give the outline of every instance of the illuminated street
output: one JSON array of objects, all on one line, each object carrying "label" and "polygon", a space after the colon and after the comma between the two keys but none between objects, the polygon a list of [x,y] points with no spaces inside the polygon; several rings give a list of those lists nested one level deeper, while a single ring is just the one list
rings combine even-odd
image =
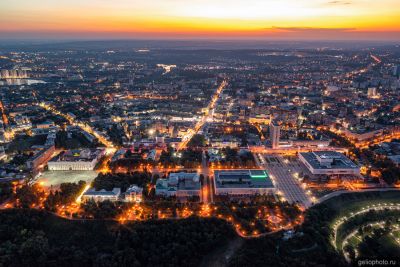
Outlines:
[{"label": "illuminated street", "polygon": [[212,111],[215,107],[216,103],[218,100],[222,92],[227,85],[227,81],[223,80],[216,90],[210,101],[208,106],[205,109],[205,113],[202,117],[194,126],[194,127],[188,130],[188,134],[182,138],[182,142],[178,145],[178,150],[180,150],[185,149],[188,143],[192,138],[194,135],[198,133],[209,119],[212,119],[212,115],[213,113]]},{"label": "illuminated street", "polygon": [[93,129],[90,125],[83,123],[74,121],[76,120],[72,118],[72,117],[57,110],[53,107],[45,104],[46,103],[41,103],[38,105],[45,109],[52,112],[57,115],[59,115],[63,117],[68,120],[71,125],[74,125],[79,127],[83,130],[93,135],[103,144],[108,148],[113,148],[114,145],[104,137],[97,131]]}]

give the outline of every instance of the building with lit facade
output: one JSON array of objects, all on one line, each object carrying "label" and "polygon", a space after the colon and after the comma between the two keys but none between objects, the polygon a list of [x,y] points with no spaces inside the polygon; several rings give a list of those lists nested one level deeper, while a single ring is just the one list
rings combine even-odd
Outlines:
[{"label": "building with lit facade", "polygon": [[5,152],[4,146],[0,146],[0,160],[2,160],[6,158],[7,158],[7,156]]},{"label": "building with lit facade", "polygon": [[254,170],[244,169],[242,170],[218,170],[214,171],[214,187],[216,195],[247,196],[252,195],[266,195],[271,194],[275,192],[275,187],[266,170]]},{"label": "building with lit facade", "polygon": [[85,149],[81,150],[72,150],[64,151],[59,154],[48,162],[48,169],[52,171],[57,171],[80,170],[93,170],[100,159],[104,155],[105,151],[104,149]]},{"label": "building with lit facade", "polygon": [[55,151],[55,146],[53,145],[49,145],[44,147],[32,156],[26,163],[27,168],[34,172],[37,172],[41,167],[42,166],[44,167],[45,165],[50,159]]},{"label": "building with lit facade", "polygon": [[375,138],[383,135],[383,129],[368,130],[360,129],[351,129],[353,130],[347,129],[341,129],[343,133],[347,138],[357,141],[363,141]]},{"label": "building with lit facade", "polygon": [[5,69],[1,69],[3,70],[0,70],[0,79],[21,79],[28,78],[28,75],[26,70],[18,69],[11,69],[9,70]]},{"label": "building with lit facade", "polygon": [[82,195],[82,201],[84,201],[93,200],[97,202],[101,202],[106,200],[113,201],[113,202],[118,201],[121,194],[121,189],[119,188],[113,188],[113,190],[109,191],[108,191],[104,189],[97,191],[93,188],[88,190]]},{"label": "building with lit facade", "polygon": [[353,162],[349,159],[343,154],[335,151],[316,151],[312,152],[307,152],[299,153],[299,159],[307,168],[313,175],[351,175],[360,176],[360,167]]},{"label": "building with lit facade", "polygon": [[132,185],[126,190],[125,195],[125,201],[132,202],[142,202],[143,196],[142,197],[143,190],[144,189],[136,185]]},{"label": "building with lit facade", "polygon": [[279,148],[280,134],[280,126],[275,122],[271,122],[270,127],[270,137],[273,150]]}]

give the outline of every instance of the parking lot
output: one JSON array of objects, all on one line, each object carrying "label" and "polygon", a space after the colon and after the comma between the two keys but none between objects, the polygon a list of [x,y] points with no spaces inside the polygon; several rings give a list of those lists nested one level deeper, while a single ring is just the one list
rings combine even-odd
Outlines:
[{"label": "parking lot", "polygon": [[280,194],[290,203],[298,202],[307,208],[316,200],[311,196],[311,192],[305,189],[305,186],[302,185],[298,178],[301,172],[306,173],[307,171],[303,165],[299,162],[297,158],[284,158],[278,155],[268,155],[258,154],[258,158],[262,167],[264,167],[269,173],[278,191],[278,194]]}]

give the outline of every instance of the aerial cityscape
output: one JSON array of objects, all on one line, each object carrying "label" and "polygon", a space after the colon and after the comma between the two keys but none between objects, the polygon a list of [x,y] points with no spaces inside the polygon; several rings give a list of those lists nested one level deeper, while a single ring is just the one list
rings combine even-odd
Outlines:
[{"label": "aerial cityscape", "polygon": [[[249,1],[216,1],[172,0],[168,5],[159,0],[147,2],[119,0],[112,4],[100,0],[76,1],[33,1],[15,0],[0,4],[0,266],[395,266],[400,265],[400,26],[399,22],[400,6],[396,1],[335,1]],[[79,17],[78,9],[88,12]]]}]

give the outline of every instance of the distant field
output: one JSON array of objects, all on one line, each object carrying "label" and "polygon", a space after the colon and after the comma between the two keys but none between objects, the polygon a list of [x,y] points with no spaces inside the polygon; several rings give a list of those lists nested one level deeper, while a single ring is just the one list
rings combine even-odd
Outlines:
[{"label": "distant field", "polygon": [[91,182],[97,175],[98,174],[94,171],[45,171],[40,177],[37,182],[43,182],[43,185],[48,187],[51,186],[58,187],[61,183],[70,182],[74,183],[82,180],[87,182]]}]

